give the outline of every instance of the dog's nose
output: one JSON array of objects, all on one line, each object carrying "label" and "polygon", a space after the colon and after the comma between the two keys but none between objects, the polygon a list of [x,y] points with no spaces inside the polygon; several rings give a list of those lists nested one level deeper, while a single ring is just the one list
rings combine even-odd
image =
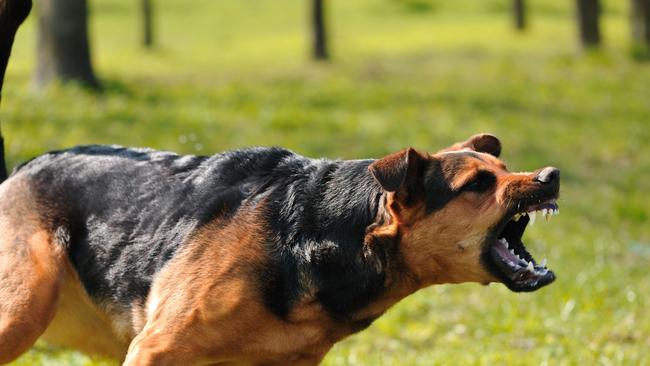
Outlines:
[{"label": "dog's nose", "polygon": [[547,167],[537,172],[536,176],[534,178],[535,181],[546,184],[553,183],[559,181],[560,175],[560,169],[553,167]]}]

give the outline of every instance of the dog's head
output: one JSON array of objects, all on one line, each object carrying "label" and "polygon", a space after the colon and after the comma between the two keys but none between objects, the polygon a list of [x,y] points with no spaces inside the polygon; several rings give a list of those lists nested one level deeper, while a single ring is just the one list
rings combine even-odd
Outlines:
[{"label": "dog's head", "polygon": [[481,134],[434,154],[424,154],[410,148],[387,156],[372,163],[368,169],[387,193],[386,208],[399,231],[399,253],[408,270],[425,284],[472,282],[486,283],[500,281],[513,291],[533,291],[550,283],[555,279],[554,273],[546,268],[545,261],[539,262],[530,255],[521,239],[527,225],[532,225],[538,213],[547,218],[558,213],[559,170],[550,166],[528,173],[511,173],[498,157],[501,151],[501,142],[493,135]]}]

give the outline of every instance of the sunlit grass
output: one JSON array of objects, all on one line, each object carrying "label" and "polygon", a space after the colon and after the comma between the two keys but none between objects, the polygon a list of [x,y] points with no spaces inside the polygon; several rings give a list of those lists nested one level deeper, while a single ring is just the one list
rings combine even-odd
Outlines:
[{"label": "sunlit grass", "polygon": [[[647,270],[650,260],[649,198],[650,178],[650,65],[633,61],[628,54],[627,2],[605,1],[605,48],[599,53],[583,55],[576,44],[571,1],[532,2],[531,29],[523,35],[512,33],[504,1],[432,1],[432,11],[414,12],[402,9],[396,0],[333,2],[330,7],[334,61],[328,65],[308,62],[305,2],[277,1],[160,1],[159,44],[152,52],[138,48],[138,23],[135,2],[104,0],[93,3],[92,34],[97,70],[106,90],[100,96],[73,86],[55,86],[46,92],[32,92],[29,81],[33,67],[34,17],[19,33],[0,112],[11,165],[51,149],[86,143],[116,143],[204,154],[249,145],[282,145],[307,155],[349,158],[375,157],[410,145],[431,151],[480,131],[491,131],[502,138],[505,159],[512,170],[526,170],[554,164],[562,169],[561,215],[548,224],[542,221],[527,231],[526,240],[536,257],[546,257],[559,276],[555,284],[533,294],[513,294],[500,285],[441,286],[421,291],[398,305],[366,331],[337,345],[325,361],[325,365],[430,365],[434,364],[521,365],[646,365],[650,343],[650,276]],[[41,345],[18,361],[18,365],[97,365],[75,352],[55,352]]]}]

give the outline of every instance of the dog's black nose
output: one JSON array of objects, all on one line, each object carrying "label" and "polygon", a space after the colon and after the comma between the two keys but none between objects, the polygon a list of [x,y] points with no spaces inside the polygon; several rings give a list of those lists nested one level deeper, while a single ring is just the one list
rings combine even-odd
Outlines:
[{"label": "dog's black nose", "polygon": [[554,183],[559,180],[560,176],[560,169],[553,167],[546,167],[537,172],[536,176],[534,178],[535,181],[546,184],[550,183]]}]

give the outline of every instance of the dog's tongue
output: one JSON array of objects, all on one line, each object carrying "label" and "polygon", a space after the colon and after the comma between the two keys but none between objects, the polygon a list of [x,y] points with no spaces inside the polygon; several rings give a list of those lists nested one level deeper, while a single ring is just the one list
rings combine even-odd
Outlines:
[{"label": "dog's tongue", "polygon": [[494,248],[501,258],[506,259],[512,263],[513,264],[517,263],[518,262],[517,257],[514,256],[505,246],[500,243],[496,245],[495,244]]},{"label": "dog's tongue", "polygon": [[510,252],[506,245],[503,241],[503,239],[501,239],[494,247],[494,249],[500,257],[508,261],[513,265],[518,264],[520,260],[520,259]]}]

